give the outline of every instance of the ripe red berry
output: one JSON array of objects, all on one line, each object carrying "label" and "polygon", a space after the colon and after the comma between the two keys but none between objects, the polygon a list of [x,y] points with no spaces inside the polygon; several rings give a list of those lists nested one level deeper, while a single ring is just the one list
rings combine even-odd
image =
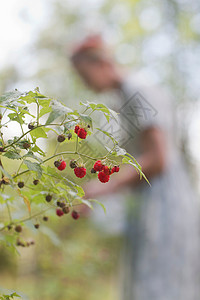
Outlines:
[{"label": "ripe red berry", "polygon": [[117,172],[119,172],[119,166],[114,166],[111,171],[112,173]]},{"label": "ripe red berry", "polygon": [[75,175],[79,178],[83,178],[86,174],[86,168],[82,167],[76,167],[74,170]]},{"label": "ripe red berry", "polygon": [[65,161],[61,161],[60,165],[56,168],[59,168],[57,169],[61,171],[65,169],[66,167],[66,162]]},{"label": "ripe red berry", "polygon": [[77,134],[79,138],[84,139],[85,139],[87,135],[87,131],[83,128],[81,128],[79,129]]},{"label": "ripe red berry", "polygon": [[57,216],[61,217],[62,215],[63,217],[64,213],[61,209],[56,209],[56,212]]},{"label": "ripe red berry", "polygon": [[80,215],[77,211],[73,210],[71,214],[73,219],[77,220],[80,216]]},{"label": "ripe red berry", "polygon": [[76,125],[74,131],[77,135],[79,128],[80,130],[80,126],[78,125]]},{"label": "ripe red berry", "polygon": [[110,175],[111,172],[109,167],[107,166],[103,166],[103,171],[106,175]]},{"label": "ripe red berry", "polygon": [[101,160],[97,160],[99,161],[96,161],[93,167],[94,170],[97,171],[102,171],[103,170],[103,166]]},{"label": "ripe red berry", "polygon": [[101,182],[104,183],[108,182],[110,178],[110,176],[106,174],[102,171],[100,173],[99,171],[98,177]]}]

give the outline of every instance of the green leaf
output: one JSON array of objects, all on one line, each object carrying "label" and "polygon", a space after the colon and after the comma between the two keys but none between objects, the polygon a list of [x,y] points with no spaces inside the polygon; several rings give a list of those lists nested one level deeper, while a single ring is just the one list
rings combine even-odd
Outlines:
[{"label": "green leaf", "polygon": [[39,177],[40,178],[42,174],[42,169],[39,163],[32,162],[28,160],[24,160],[24,162],[28,168],[29,170],[37,172]]},{"label": "green leaf", "polygon": [[18,159],[16,160],[21,159],[21,157],[19,153],[15,151],[11,151],[11,150],[6,152],[2,155],[10,159]]},{"label": "green leaf", "polygon": [[106,131],[99,129],[101,128],[96,128],[97,130],[103,133],[111,139],[114,144],[117,144],[118,143],[113,136],[113,135]]},{"label": "green leaf", "polygon": [[47,138],[47,135],[43,128],[39,127],[36,128],[30,131],[30,134],[32,138],[37,138],[35,139],[40,138]]},{"label": "green leaf", "polygon": [[122,148],[117,145],[116,145],[114,149],[111,153],[113,156],[123,156],[127,153],[125,149]]},{"label": "green leaf", "polygon": [[40,110],[39,117],[41,117],[46,114],[51,112],[52,110],[52,108],[50,107],[44,107]]},{"label": "green leaf", "polygon": [[53,100],[51,104],[52,110],[52,111],[49,116],[46,122],[46,124],[51,124],[54,120],[63,115],[65,115],[69,113],[70,113],[74,112],[69,108],[67,107],[63,104],[55,100],[54,101]]},{"label": "green leaf", "polygon": [[91,127],[92,129],[92,120],[90,116],[83,114],[79,114],[81,120]]}]

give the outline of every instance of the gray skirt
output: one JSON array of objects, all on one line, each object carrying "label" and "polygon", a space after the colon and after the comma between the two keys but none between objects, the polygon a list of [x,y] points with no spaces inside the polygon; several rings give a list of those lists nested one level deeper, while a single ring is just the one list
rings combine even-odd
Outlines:
[{"label": "gray skirt", "polygon": [[200,300],[200,264],[199,205],[198,200],[192,188],[182,162],[179,160],[169,168],[162,174],[151,180],[151,188],[146,183],[134,190],[128,202],[127,208],[127,220],[125,234],[124,248],[121,269],[121,282],[123,283],[121,300]]}]

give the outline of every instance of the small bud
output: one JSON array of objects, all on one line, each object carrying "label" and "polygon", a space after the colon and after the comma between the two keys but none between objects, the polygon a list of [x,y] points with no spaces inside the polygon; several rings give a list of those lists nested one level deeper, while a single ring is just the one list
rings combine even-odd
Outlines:
[{"label": "small bud", "polygon": [[20,181],[22,182],[18,182],[18,186],[19,188],[23,188],[24,186],[24,182]]},{"label": "small bud", "polygon": [[61,135],[58,135],[57,140],[57,141],[61,143],[61,142],[65,141],[65,137],[62,133]]},{"label": "small bud", "polygon": [[68,214],[70,212],[70,208],[67,206],[63,207],[62,209],[64,213],[64,214]]},{"label": "small bud", "polygon": [[34,224],[34,226],[37,230],[40,226],[40,224],[36,223],[38,224]]},{"label": "small bud", "polygon": [[67,137],[69,141],[72,137],[72,134],[70,132]]},{"label": "small bud", "polygon": [[39,182],[38,178],[37,180],[36,178],[33,182],[34,185],[37,185]]},{"label": "small bud", "polygon": [[8,225],[7,227],[9,231],[10,230],[12,229],[12,225]]},{"label": "small bud", "polygon": [[16,225],[15,227],[15,231],[19,233],[22,232],[22,226],[20,225]]},{"label": "small bud", "polygon": [[62,208],[64,208],[66,204],[63,202],[61,202],[59,206]]},{"label": "small bud", "polygon": [[76,168],[77,166],[76,160],[70,160],[70,164],[69,164],[72,169]]},{"label": "small bud", "polygon": [[26,149],[30,148],[31,146],[31,144],[27,142],[23,143],[23,148]]},{"label": "small bud", "polygon": [[57,206],[60,207],[61,202],[59,201],[57,201]]},{"label": "small bud", "polygon": [[91,173],[96,173],[96,171],[93,167],[91,170]]},{"label": "small bud", "polygon": [[29,129],[32,130],[36,127],[31,123],[29,123],[28,126]]},{"label": "small bud", "polygon": [[54,166],[58,168],[60,165],[61,164],[60,161],[55,161],[54,164]]},{"label": "small bud", "polygon": [[48,217],[46,216],[44,216],[43,219],[43,221],[46,221],[44,222],[48,221]]},{"label": "small bud", "polygon": [[48,194],[45,199],[46,199],[47,202],[50,202],[52,199],[52,195]]}]

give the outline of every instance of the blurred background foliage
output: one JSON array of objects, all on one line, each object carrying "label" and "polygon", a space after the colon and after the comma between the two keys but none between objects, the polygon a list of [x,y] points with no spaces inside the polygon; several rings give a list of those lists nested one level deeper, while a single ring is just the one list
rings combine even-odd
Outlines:
[{"label": "blurred background foliage", "polygon": [[[186,157],[192,162],[193,173],[199,182],[199,178],[195,172],[193,165],[200,166],[199,151],[200,126],[199,109],[200,29],[200,2],[196,0],[86,0],[49,0],[29,2],[25,0],[9,0],[1,4],[0,17],[1,28],[0,32],[1,46],[0,69],[0,93],[15,88],[22,90],[29,90],[39,85],[42,92],[60,99],[70,106],[76,106],[80,100],[85,100],[101,102],[103,97],[97,96],[83,85],[71,67],[68,57],[73,44],[81,38],[92,33],[101,33],[108,44],[116,60],[125,70],[130,69],[137,74],[138,80],[154,84],[163,85],[169,89],[174,99]],[[15,257],[2,247],[0,253],[0,277],[1,285],[8,289],[21,291],[31,299],[68,299],[73,300],[77,299],[97,300],[102,298],[107,300],[116,299],[118,284],[116,274],[121,241],[120,235],[107,235],[92,225],[90,220],[83,219],[76,223],[66,218],[58,221],[52,220],[52,227],[57,233],[56,237],[53,231],[46,232],[50,239],[39,233],[36,237],[36,248],[22,250],[21,256]]]}]

